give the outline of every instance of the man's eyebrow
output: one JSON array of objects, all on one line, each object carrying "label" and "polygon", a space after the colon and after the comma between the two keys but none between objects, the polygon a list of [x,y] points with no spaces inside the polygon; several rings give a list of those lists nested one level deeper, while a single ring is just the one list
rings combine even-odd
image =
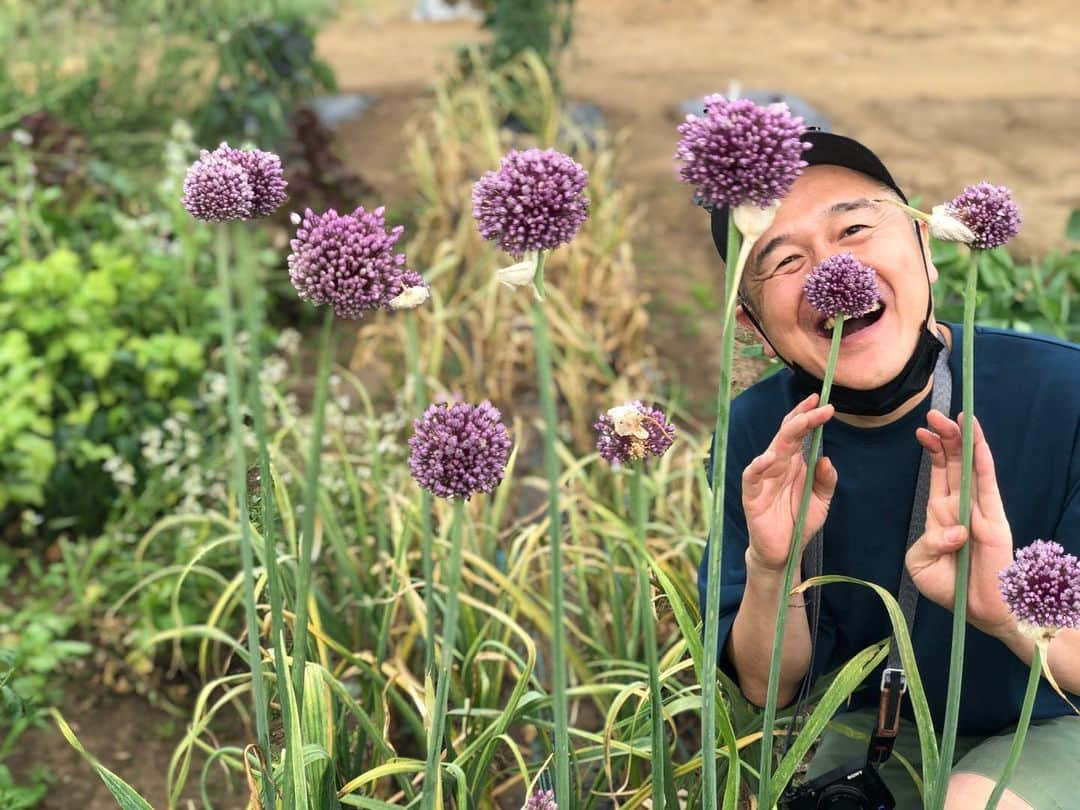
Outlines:
[{"label": "man's eyebrow", "polygon": [[858,198],[858,199],[837,203],[828,208],[825,212],[826,217],[861,209],[877,209],[877,203],[867,198]]},{"label": "man's eyebrow", "polygon": [[791,234],[780,234],[769,240],[758,254],[752,263],[752,274],[758,274],[768,255],[778,247],[792,238]]}]

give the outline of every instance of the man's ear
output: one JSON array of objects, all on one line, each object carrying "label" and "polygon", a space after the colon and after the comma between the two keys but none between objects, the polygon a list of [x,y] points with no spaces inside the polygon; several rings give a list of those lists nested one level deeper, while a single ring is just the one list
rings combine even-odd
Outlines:
[{"label": "man's ear", "polygon": [[936,283],[939,276],[938,271],[933,261],[927,222],[922,220],[916,220],[916,226],[919,231],[921,239],[920,240],[923,252],[929,280],[931,284]]},{"label": "man's ear", "polygon": [[744,306],[741,303],[736,306],[735,313],[735,317],[738,323],[744,328],[753,333],[756,338],[763,346],[765,356],[775,358],[776,354],[770,344],[757,328],[745,312]]}]

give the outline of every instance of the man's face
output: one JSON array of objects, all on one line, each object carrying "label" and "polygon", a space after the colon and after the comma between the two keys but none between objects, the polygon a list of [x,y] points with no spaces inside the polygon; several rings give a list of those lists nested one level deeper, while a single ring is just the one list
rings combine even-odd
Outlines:
[{"label": "man's face", "polygon": [[[802,289],[811,268],[835,253],[848,252],[877,272],[882,309],[864,318],[846,323],[834,379],[838,385],[865,390],[885,383],[899,373],[913,352],[927,308],[929,290],[920,247],[910,217],[892,203],[874,202],[891,194],[866,175],[839,166],[808,166],[781,204],[774,222],[754,246],[744,271],[751,307],[773,346],[783,357],[819,377],[824,377],[832,335],[822,327],[824,317],[807,302]],[[938,274],[926,256],[932,282]],[[749,327],[749,321],[740,313],[740,321]]]}]

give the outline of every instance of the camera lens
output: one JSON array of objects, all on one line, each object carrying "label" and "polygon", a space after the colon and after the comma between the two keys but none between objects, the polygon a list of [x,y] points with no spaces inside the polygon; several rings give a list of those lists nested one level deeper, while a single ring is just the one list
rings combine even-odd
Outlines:
[{"label": "camera lens", "polygon": [[871,806],[866,796],[861,790],[849,785],[832,785],[824,790],[820,796],[817,804],[818,808],[833,810],[871,810]]}]

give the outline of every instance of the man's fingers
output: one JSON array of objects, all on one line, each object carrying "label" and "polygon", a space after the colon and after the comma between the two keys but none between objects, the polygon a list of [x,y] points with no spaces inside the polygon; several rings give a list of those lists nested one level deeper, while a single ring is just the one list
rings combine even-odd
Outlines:
[{"label": "man's fingers", "polygon": [[836,411],[832,405],[827,405],[819,408],[814,408],[794,415],[780,427],[769,448],[781,457],[789,457],[801,451],[803,439],[814,429],[828,421]]},{"label": "man's fingers", "polygon": [[811,409],[816,406],[819,398],[819,394],[813,393],[797,404],[782,420],[781,425],[785,424],[794,417]]},{"label": "man's fingers", "polygon": [[913,575],[937,561],[943,556],[954,553],[962,546],[967,534],[966,530],[961,524],[952,526],[935,528],[927,531],[911,546],[906,555],[906,563],[909,570]]},{"label": "man's fingers", "polygon": [[[1007,520],[996,479],[996,470],[990,449],[977,417],[974,417],[972,422],[974,435],[973,461],[974,471],[973,492],[974,500],[985,517],[992,521],[998,522]],[[960,418],[962,426],[963,414]]]},{"label": "man's fingers", "polygon": [[950,492],[959,490],[962,472],[962,435],[958,425],[939,411],[932,409],[928,414],[927,421],[932,431],[938,434],[945,454],[947,482]]},{"label": "man's fingers", "polygon": [[813,494],[826,503],[830,501],[834,493],[838,478],[837,472],[827,457],[821,457],[816,465],[813,483]]},{"label": "man's fingers", "polygon": [[946,465],[946,455],[939,435],[922,427],[916,429],[916,437],[929,456],[931,465],[930,478],[930,488],[929,497],[934,498],[940,498],[947,497],[950,493],[947,476]]}]

